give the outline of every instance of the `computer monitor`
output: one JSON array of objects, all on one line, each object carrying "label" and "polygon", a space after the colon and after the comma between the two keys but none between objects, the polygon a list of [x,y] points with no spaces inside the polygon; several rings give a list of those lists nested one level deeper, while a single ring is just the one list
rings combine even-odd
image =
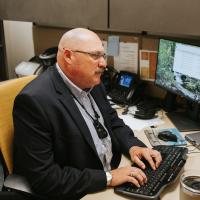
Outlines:
[{"label": "computer monitor", "polygon": [[[200,92],[200,47],[198,46],[192,45],[164,39],[160,39],[159,44],[158,55],[155,84],[167,90],[167,94],[164,102],[164,106],[168,112],[167,114],[176,127],[181,131],[200,130],[199,114]],[[179,95],[186,98],[188,103],[191,107],[184,113],[175,111],[178,109],[175,106],[176,96]]]}]

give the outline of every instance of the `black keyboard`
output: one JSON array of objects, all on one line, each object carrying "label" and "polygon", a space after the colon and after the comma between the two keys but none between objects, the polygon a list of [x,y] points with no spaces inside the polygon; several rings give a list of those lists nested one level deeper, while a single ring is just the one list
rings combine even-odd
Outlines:
[{"label": "black keyboard", "polygon": [[181,147],[169,146],[160,145],[153,148],[157,150],[161,153],[163,159],[159,167],[159,168],[154,171],[145,161],[146,168],[144,171],[148,179],[147,183],[139,188],[130,183],[126,183],[122,185],[116,187],[115,190],[116,193],[123,194],[131,196],[135,198],[146,199],[157,199],[164,188],[171,183],[177,178],[179,173],[183,167],[186,161],[186,155],[188,151],[187,148]]}]

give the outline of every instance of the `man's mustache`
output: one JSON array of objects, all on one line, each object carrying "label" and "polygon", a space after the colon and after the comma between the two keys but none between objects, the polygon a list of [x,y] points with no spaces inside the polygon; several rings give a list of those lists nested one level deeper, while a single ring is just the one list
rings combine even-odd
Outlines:
[{"label": "man's mustache", "polygon": [[97,72],[95,73],[104,73],[105,69],[99,69],[95,71]]}]

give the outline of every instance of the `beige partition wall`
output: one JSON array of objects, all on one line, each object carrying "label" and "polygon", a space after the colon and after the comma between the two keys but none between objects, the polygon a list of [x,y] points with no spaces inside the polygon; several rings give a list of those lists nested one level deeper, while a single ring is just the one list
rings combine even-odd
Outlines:
[{"label": "beige partition wall", "polygon": [[107,9],[108,3],[107,5],[107,0],[74,0],[17,0],[0,0],[0,5],[2,13],[0,15],[3,19],[23,21],[30,21],[39,24],[51,26],[70,27],[74,27],[78,26],[89,27],[95,29],[103,29],[107,28]]},{"label": "beige partition wall", "polygon": [[162,33],[168,34],[190,36],[200,36],[200,28],[199,24],[200,14],[199,10],[200,6],[200,0],[122,0],[110,0],[110,29],[117,30],[132,32],[139,32],[146,31],[152,33],[154,33],[158,35]]}]

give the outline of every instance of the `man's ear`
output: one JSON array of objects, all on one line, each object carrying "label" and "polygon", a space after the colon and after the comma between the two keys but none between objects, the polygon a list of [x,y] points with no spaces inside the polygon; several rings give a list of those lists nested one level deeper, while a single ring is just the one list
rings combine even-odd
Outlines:
[{"label": "man's ear", "polygon": [[64,49],[64,53],[63,51],[65,61],[70,64],[71,62],[72,51],[68,50],[69,49]]}]

